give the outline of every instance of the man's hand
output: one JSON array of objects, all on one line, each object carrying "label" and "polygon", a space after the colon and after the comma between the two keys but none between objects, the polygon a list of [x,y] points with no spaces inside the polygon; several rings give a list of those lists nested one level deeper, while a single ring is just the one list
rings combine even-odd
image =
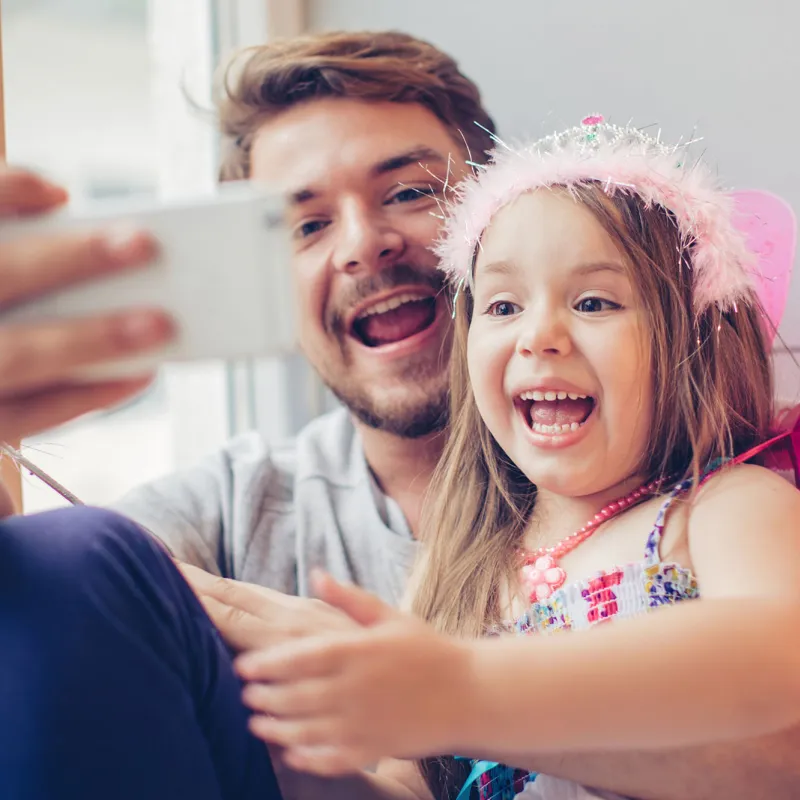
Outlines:
[{"label": "man's hand", "polygon": [[[152,309],[140,309],[65,322],[0,325],[0,441],[16,444],[28,436],[64,423],[86,412],[117,403],[148,385],[149,378],[78,384],[71,381],[78,369],[122,356],[133,355],[166,343],[172,337],[173,325],[163,312]],[[155,244],[144,234],[132,232],[99,231],[92,233],[64,233],[27,236],[0,242],[0,313],[25,300],[89,278],[146,263],[155,256]],[[26,171],[0,166],[0,219],[28,218],[54,210],[67,200],[67,192]],[[0,519],[14,512],[14,503],[0,478]]]},{"label": "man's hand", "polygon": [[[0,324],[0,441],[18,442],[25,437],[61,424],[83,413],[120,401],[146,385],[147,379],[109,381],[82,385],[71,382],[78,370],[94,364],[143,352],[168,342],[174,330],[165,313],[153,309],[139,309],[91,318],[38,324]],[[110,230],[90,233],[60,233],[26,236],[0,242],[0,312],[33,297],[91,278],[148,263],[156,253],[155,245],[145,234]],[[0,166],[0,219],[32,217],[52,210],[66,202],[66,192],[28,172]]]},{"label": "man's hand", "polygon": [[347,615],[320,600],[291,596],[260,586],[214,576],[196,567],[179,562],[178,566],[228,645],[237,651],[259,649],[327,631],[352,630],[358,627]]},{"label": "man's hand", "polygon": [[256,714],[250,719],[250,731],[268,743],[285,748],[283,759],[290,768],[323,776],[334,777],[357,772],[384,757],[413,758],[444,752],[459,752],[461,738],[474,719],[469,702],[472,679],[471,643],[440,634],[423,621],[395,609],[357,587],[341,585],[326,576],[318,576],[315,589],[324,598],[347,614],[357,627],[331,635],[327,630],[299,641],[244,654],[237,661],[237,672],[247,683],[242,699]]}]

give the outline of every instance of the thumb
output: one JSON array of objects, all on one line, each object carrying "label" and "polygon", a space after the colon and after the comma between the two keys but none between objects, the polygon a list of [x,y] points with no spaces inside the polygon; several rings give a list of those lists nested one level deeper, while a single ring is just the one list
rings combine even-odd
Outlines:
[{"label": "thumb", "polygon": [[10,492],[3,482],[0,475],[0,520],[4,519],[13,515],[16,513],[16,507]]},{"label": "thumb", "polygon": [[326,573],[316,570],[312,575],[312,586],[317,597],[329,605],[342,611],[354,621],[363,626],[370,626],[393,619],[399,613],[377,597],[352,584],[340,583]]}]

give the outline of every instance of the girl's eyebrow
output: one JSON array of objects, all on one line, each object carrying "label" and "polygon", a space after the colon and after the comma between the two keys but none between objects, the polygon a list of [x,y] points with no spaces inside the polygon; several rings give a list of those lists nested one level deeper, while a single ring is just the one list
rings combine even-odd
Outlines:
[{"label": "girl's eyebrow", "polygon": [[599,262],[592,262],[580,265],[574,268],[574,272],[582,276],[605,271],[611,272],[622,275],[626,275],[627,273],[624,266],[620,263],[611,261],[603,261]]},{"label": "girl's eyebrow", "polygon": [[[616,274],[627,275],[625,268],[621,263],[610,261],[601,261],[599,262],[591,262],[580,264],[569,271],[578,275],[583,276],[599,272],[608,271]],[[512,262],[505,260],[499,260],[479,267],[479,271],[485,275],[510,275],[516,273],[518,269],[517,265]]]},{"label": "girl's eyebrow", "polygon": [[517,271],[517,267],[513,263],[503,260],[497,261],[479,267],[479,271],[484,274],[510,275]]}]

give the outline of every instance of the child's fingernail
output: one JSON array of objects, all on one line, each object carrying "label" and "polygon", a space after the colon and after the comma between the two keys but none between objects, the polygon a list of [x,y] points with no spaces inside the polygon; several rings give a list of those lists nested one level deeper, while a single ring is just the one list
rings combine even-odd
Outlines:
[{"label": "child's fingernail", "polygon": [[234,669],[238,674],[243,676],[249,673],[251,665],[251,660],[246,656],[241,656],[235,659],[233,663]]}]

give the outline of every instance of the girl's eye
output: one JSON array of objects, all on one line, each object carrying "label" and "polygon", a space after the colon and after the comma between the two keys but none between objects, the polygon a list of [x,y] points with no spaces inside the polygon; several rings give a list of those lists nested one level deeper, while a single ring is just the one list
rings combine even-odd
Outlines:
[{"label": "girl's eye", "polygon": [[486,311],[487,314],[491,316],[509,316],[520,311],[519,306],[509,301],[498,301],[490,304]]},{"label": "girl's eye", "polygon": [[431,185],[426,187],[408,187],[403,189],[392,196],[389,200],[387,204],[412,202],[424,198],[430,198],[436,196],[437,192]]},{"label": "girl's eye", "polygon": [[620,305],[611,301],[597,297],[588,297],[579,301],[575,307],[579,312],[586,313],[596,313],[609,310],[620,309]]}]

